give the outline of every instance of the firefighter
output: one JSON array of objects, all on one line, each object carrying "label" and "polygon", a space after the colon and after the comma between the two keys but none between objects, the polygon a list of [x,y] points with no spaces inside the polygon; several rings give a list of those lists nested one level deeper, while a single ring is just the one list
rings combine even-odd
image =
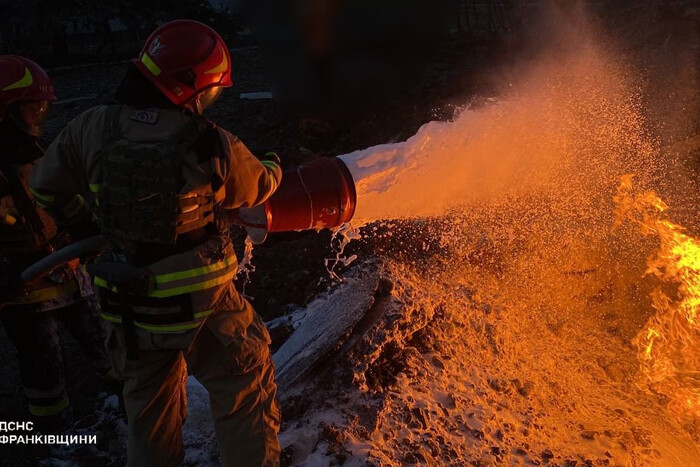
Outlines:
[{"label": "firefighter", "polygon": [[[43,131],[43,123],[55,98],[52,84],[46,72],[30,59],[12,55],[0,56],[0,294],[0,320],[18,353],[21,378],[31,415],[39,431],[50,432],[60,431],[72,425],[72,414],[65,388],[58,328],[59,321],[65,323],[100,373],[108,376],[111,367],[105,345],[105,327],[98,315],[97,304],[89,278],[83,268],[74,266],[61,269],[26,287],[19,285],[19,272],[67,242],[68,237],[40,207],[51,199],[33,196],[29,188],[29,175],[36,163],[45,153],[39,138]],[[77,199],[72,203],[62,208],[77,212],[88,208],[83,199]]]},{"label": "firefighter", "polygon": [[[78,196],[93,195],[97,206],[99,230],[114,243],[113,251],[91,266],[100,299],[101,313],[111,329],[108,346],[115,366],[125,381],[123,396],[128,419],[128,458],[131,466],[182,465],[184,458],[182,426],[186,416],[186,382],[189,370],[209,392],[214,425],[223,464],[239,466],[279,465],[278,429],[280,420],[268,334],[263,322],[231,282],[238,268],[233,246],[227,234],[227,218],[232,209],[262,204],[275,190],[283,176],[275,153],[257,159],[238,138],[200,115],[232,84],[230,54],[221,37],[209,27],[195,21],[179,20],[160,25],[148,39],[138,57],[134,59],[115,95],[118,104],[89,109],[71,122],[52,144],[32,175],[32,189],[62,206],[71,205]],[[72,222],[87,226],[85,217]]]}]

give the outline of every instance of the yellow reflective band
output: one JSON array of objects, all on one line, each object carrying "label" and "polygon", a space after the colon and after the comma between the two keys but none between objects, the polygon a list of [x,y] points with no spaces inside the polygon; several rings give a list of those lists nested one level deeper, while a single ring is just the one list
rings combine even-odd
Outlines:
[{"label": "yellow reflective band", "polygon": [[228,66],[228,62],[226,54],[226,53],[222,48],[222,53],[223,55],[221,63],[215,67],[209,70],[204,72],[204,74],[212,74],[223,73],[227,70]]},{"label": "yellow reflective band", "polygon": [[123,322],[122,321],[121,317],[112,315],[102,312],[101,311],[100,316],[104,319],[112,323],[120,324]]},{"label": "yellow reflective band", "polygon": [[102,184],[96,183],[98,184],[89,184],[89,188],[91,192],[95,195],[94,200],[95,203],[98,207],[100,204],[98,195],[102,188]]},{"label": "yellow reflective band", "polygon": [[[147,296],[149,297],[160,298],[166,298],[178,295],[182,295],[215,287],[230,281],[235,277],[235,271],[233,271],[217,278],[188,285],[169,289],[151,291]],[[100,287],[108,289],[118,294],[118,289],[108,285],[106,280],[96,276],[94,280],[94,284]]]},{"label": "yellow reflective band", "polygon": [[[194,321],[183,323],[160,325],[147,324],[136,321],[135,320],[134,325],[139,328],[149,332],[179,332],[194,329],[201,325],[202,321],[214,311],[212,310],[207,310],[205,311],[194,314]],[[120,316],[112,315],[103,312],[99,314],[107,321],[117,324],[121,324],[122,320]]]},{"label": "yellow reflective band", "polygon": [[68,281],[66,283],[34,290],[25,295],[11,299],[5,303],[15,305],[26,304],[39,303],[67,296],[72,295],[78,291],[77,284],[73,281]]},{"label": "yellow reflective band", "polygon": [[178,325],[173,325],[161,326],[147,325],[140,323],[135,323],[135,326],[149,332],[161,333],[174,332],[179,332],[194,329],[201,325],[201,321]]},{"label": "yellow reflective band", "polygon": [[55,196],[50,194],[43,194],[37,191],[30,187],[30,191],[37,201],[38,202],[42,202],[47,205],[49,205],[53,204],[55,200]]},{"label": "yellow reflective band", "polygon": [[237,259],[235,256],[231,256],[220,262],[209,265],[181,271],[155,276],[155,281],[157,284],[161,284],[178,280],[196,277],[206,275],[226,268],[236,263]]},{"label": "yellow reflective band", "polygon": [[63,398],[58,402],[54,404],[47,406],[40,406],[29,404],[29,411],[32,415],[39,416],[50,416],[58,414],[69,406],[69,398]]},{"label": "yellow reflective band", "polygon": [[31,86],[33,83],[33,78],[31,73],[29,69],[25,66],[25,74],[21,79],[16,82],[9,85],[2,89],[2,91],[9,91],[9,90],[25,88]]},{"label": "yellow reflective band", "polygon": [[103,288],[111,290],[113,292],[118,293],[118,288],[109,286],[105,279],[100,278],[102,277],[95,276],[94,283],[96,285]]},{"label": "yellow reflective band", "polygon": [[214,279],[185,286],[170,289],[160,290],[156,290],[150,293],[149,296],[157,298],[165,298],[194,292],[209,289],[233,280],[235,276],[235,271]]},{"label": "yellow reflective band", "polygon": [[146,67],[154,76],[159,76],[157,75],[161,74],[161,70],[145,52],[141,57],[141,61]]}]

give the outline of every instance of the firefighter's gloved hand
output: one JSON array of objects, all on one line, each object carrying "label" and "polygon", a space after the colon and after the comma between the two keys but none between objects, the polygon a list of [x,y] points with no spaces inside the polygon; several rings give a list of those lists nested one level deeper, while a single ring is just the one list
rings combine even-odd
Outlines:
[{"label": "firefighter's gloved hand", "polygon": [[279,166],[280,168],[281,166],[281,162],[280,158],[276,152],[272,151],[268,151],[265,155],[258,159],[262,162],[273,162]]}]

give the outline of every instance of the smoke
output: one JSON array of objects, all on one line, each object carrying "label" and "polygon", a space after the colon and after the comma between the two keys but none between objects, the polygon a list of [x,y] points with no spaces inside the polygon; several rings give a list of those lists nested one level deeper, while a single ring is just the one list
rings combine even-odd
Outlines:
[{"label": "smoke", "polygon": [[534,39],[530,50],[538,50],[535,58],[511,67],[512,79],[498,97],[477,108],[465,108],[450,122],[429,122],[406,142],[379,146],[341,156],[352,172],[358,189],[357,221],[438,216],[453,208],[473,210],[500,199],[555,194],[585,216],[592,211],[599,217],[604,204],[607,210],[616,182],[623,173],[633,172],[641,179],[650,181],[657,166],[655,140],[648,133],[642,108],[643,101],[633,69],[594,40],[593,29],[578,10],[557,10],[544,24],[560,26],[548,32],[550,47],[544,50],[539,47],[541,37]]}]

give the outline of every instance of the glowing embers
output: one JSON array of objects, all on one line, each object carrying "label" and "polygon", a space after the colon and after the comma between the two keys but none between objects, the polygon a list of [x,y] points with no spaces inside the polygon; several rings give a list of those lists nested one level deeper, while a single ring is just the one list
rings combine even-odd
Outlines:
[{"label": "glowing embers", "polygon": [[635,191],[632,175],[627,175],[622,178],[615,200],[618,225],[625,220],[631,220],[639,225],[643,234],[655,236],[659,240],[658,248],[648,260],[646,274],[658,278],[661,282],[652,293],[652,302],[655,312],[632,342],[637,346],[643,387],[650,389],[661,395],[668,404],[669,409],[680,419],[687,422],[700,415],[700,327],[697,316],[700,305],[700,240],[684,233],[684,228],[670,221],[666,212],[668,206],[652,191],[640,193]]}]

